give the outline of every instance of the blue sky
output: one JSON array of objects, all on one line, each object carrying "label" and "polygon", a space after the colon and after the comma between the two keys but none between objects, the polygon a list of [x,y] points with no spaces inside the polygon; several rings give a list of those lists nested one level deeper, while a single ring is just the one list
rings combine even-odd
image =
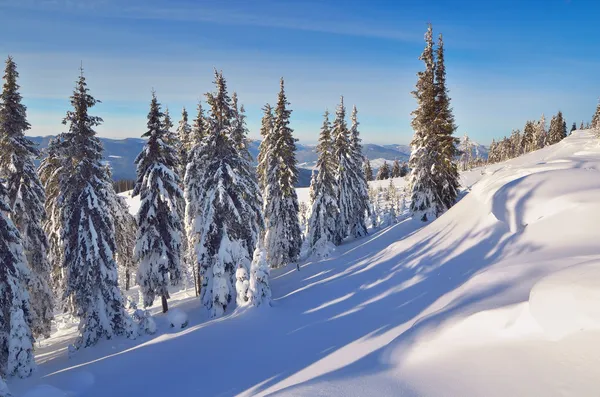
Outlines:
[{"label": "blue sky", "polygon": [[370,143],[409,143],[411,138],[410,115],[416,104],[410,93],[422,64],[417,59],[423,48],[423,36],[427,22],[432,22],[435,34],[444,33],[449,84],[459,135],[467,134],[483,144],[523,126],[526,120],[551,115],[561,108],[568,122],[590,119],[600,95],[600,26],[600,4],[592,0],[421,1],[287,0],[251,1],[153,0],[0,0],[0,58],[13,54],[21,72],[20,82],[32,128],[30,135],[47,135],[63,131],[61,123],[82,60],[92,94],[102,101],[94,111],[106,121],[97,130],[102,137],[138,137],[144,133],[151,89],[155,89],[161,103],[168,106],[175,120],[185,105],[193,115],[197,101],[212,88],[212,68],[222,69],[232,92],[236,90],[247,111],[251,137],[258,137],[262,105],[276,102],[279,78],[283,75],[293,111],[291,124],[301,142],[315,143],[326,107],[333,112],[341,94],[348,106],[357,105],[363,140]]}]

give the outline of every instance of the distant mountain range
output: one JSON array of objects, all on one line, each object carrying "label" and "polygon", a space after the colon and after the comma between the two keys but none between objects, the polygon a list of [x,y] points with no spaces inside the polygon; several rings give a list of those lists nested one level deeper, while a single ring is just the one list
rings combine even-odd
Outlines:
[{"label": "distant mountain range", "polygon": [[[135,179],[136,175],[135,159],[142,149],[145,140],[138,138],[114,139],[100,138],[104,148],[105,160],[112,166],[114,180],[127,179]],[[370,160],[373,169],[377,169],[386,161],[391,162],[397,159],[401,161],[408,161],[410,154],[410,145],[385,145],[363,144],[363,153]],[[311,175],[317,160],[316,146],[297,143],[296,157],[298,162],[299,172],[299,178],[298,187],[309,187]],[[52,136],[45,137],[28,137],[42,149],[46,148]],[[249,146],[250,154],[256,159],[258,155],[260,140],[251,140]],[[484,145],[475,144],[481,156],[487,159],[487,149]]]}]

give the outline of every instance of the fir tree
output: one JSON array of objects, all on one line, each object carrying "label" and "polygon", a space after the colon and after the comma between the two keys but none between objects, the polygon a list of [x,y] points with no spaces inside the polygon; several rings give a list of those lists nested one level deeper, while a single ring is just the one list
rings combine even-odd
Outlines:
[{"label": "fir tree", "polygon": [[548,144],[548,136],[546,128],[546,123],[544,114],[543,113],[540,119],[535,125],[534,142],[534,150],[540,149],[544,147]]},{"label": "fir tree", "polygon": [[[591,128],[596,129],[596,130],[600,129],[600,101],[597,106],[596,110],[593,116],[591,124]],[[582,128],[580,129],[583,129],[583,121],[582,124]]]},{"label": "fir tree", "polygon": [[457,200],[460,183],[460,179],[457,165],[455,161],[459,153],[457,146],[459,140],[453,136],[456,127],[446,84],[446,76],[443,38],[440,33],[436,52],[437,58],[435,66],[435,77],[436,103],[437,107],[434,120],[435,138],[439,147],[439,157],[436,161],[437,169],[435,173],[438,195],[442,203],[438,207],[438,211],[447,209],[453,206]]},{"label": "fir tree", "polygon": [[365,157],[364,162],[364,173],[367,181],[372,181],[373,179],[373,172],[369,159]]},{"label": "fir tree", "polygon": [[399,161],[397,159],[395,160],[394,160],[392,168],[391,175],[392,178],[396,178],[400,177],[401,169]]},{"label": "fir tree", "polygon": [[271,299],[271,290],[269,280],[270,269],[266,259],[266,252],[262,243],[262,240],[259,241],[253,255],[253,259],[250,269],[250,273],[248,295],[249,304],[255,306],[266,305],[270,305]]},{"label": "fir tree", "polygon": [[385,180],[390,178],[391,177],[391,173],[390,168],[386,160],[383,164],[380,168],[379,167],[376,178],[378,180]]},{"label": "fir tree", "polygon": [[26,290],[26,286],[29,282],[30,273],[25,263],[25,257],[20,234],[8,215],[11,211],[7,198],[7,193],[3,180],[0,180],[0,253],[0,311],[0,376],[5,377],[18,376],[23,378],[29,376],[35,368],[35,361],[33,355],[33,338],[30,326],[32,322],[29,296]]},{"label": "fir tree", "polygon": [[280,89],[277,106],[274,111],[273,128],[269,138],[269,147],[265,147],[266,174],[264,192],[264,212],[266,232],[265,239],[265,247],[267,254],[267,259],[272,268],[278,268],[297,261],[300,253],[301,243],[301,236],[298,218],[298,202],[295,188],[298,178],[298,173],[295,154],[296,148],[295,140],[292,135],[293,131],[289,126],[291,112],[288,108],[289,103],[285,94],[283,77],[280,82]]},{"label": "fir tree", "polygon": [[442,149],[434,128],[434,124],[438,107],[436,100],[438,92],[435,82],[435,68],[432,29],[430,24],[425,36],[426,46],[420,58],[425,64],[425,70],[418,73],[418,80],[413,94],[417,100],[418,108],[412,113],[413,117],[411,124],[415,133],[411,143],[412,149],[409,165],[412,171],[410,184],[412,188],[411,213],[423,221],[433,220],[444,210],[441,197],[437,188],[439,177],[436,173],[441,166],[439,158]]},{"label": "fir tree", "polygon": [[269,151],[272,146],[271,137],[273,137],[273,131],[274,121],[273,110],[270,104],[267,103],[262,109],[263,111],[263,115],[261,123],[260,133],[262,137],[262,141],[259,147],[258,163],[257,170],[258,179],[261,189],[264,191],[266,184],[267,177],[268,159],[270,158]]},{"label": "fir tree", "polygon": [[358,127],[359,123],[357,119],[357,109],[354,105],[351,115],[350,142],[350,151],[351,159],[349,172],[348,172],[352,196],[349,223],[349,235],[356,238],[366,236],[367,234],[367,229],[365,221],[365,217],[369,209],[368,186],[365,175],[363,171],[362,157],[362,147],[360,140]]},{"label": "fir tree", "polygon": [[524,128],[522,137],[521,142],[521,153],[527,153],[531,151],[535,150],[536,145],[535,134],[535,126],[533,122],[527,121]]},{"label": "fir tree", "polygon": [[352,189],[352,177],[351,172],[353,165],[354,158],[352,156],[350,136],[350,131],[348,130],[345,118],[346,112],[342,96],[340,102],[336,110],[336,116],[332,127],[333,145],[333,153],[336,169],[337,193],[337,198],[339,210],[339,218],[337,223],[338,227],[339,239],[343,239],[349,235],[351,221],[353,214],[353,201],[354,197]]},{"label": "fir tree", "polygon": [[558,115],[553,116],[550,123],[550,127],[548,133],[548,144],[554,144],[559,142],[567,136],[566,125],[561,110],[556,114]]},{"label": "fir tree", "polygon": [[110,203],[114,194],[113,186],[102,163],[102,144],[95,134],[94,128],[102,122],[101,118],[89,115],[88,110],[98,102],[89,93],[82,71],[71,99],[72,111],[68,111],[63,123],[69,125],[69,131],[62,134],[62,164],[60,170],[60,194],[58,199],[61,204],[61,212],[63,220],[63,230],[62,239],[64,246],[63,266],[66,271],[66,286],[65,297],[71,297],[76,315],[80,320],[79,328],[80,336],[76,342],[75,347],[85,347],[95,344],[101,337],[110,338],[115,335],[135,336],[132,321],[124,310],[122,296],[118,286],[118,277],[114,254],[116,249],[114,227],[110,209]]},{"label": "fir tree", "polygon": [[134,216],[130,214],[128,205],[124,197],[115,195],[111,203],[111,211],[115,227],[115,236],[116,244],[115,259],[117,263],[119,276],[119,285],[127,292],[132,285],[132,275],[135,275],[137,264],[134,258],[134,249],[136,242],[137,224]]},{"label": "fir tree", "polygon": [[43,229],[45,193],[35,168],[34,159],[40,156],[33,142],[25,137],[24,133],[31,127],[26,119],[26,108],[22,103],[17,82],[18,74],[15,63],[10,56],[6,62],[3,90],[0,96],[0,177],[4,177],[7,182],[8,205],[11,209],[10,217],[21,234],[26,263],[30,271],[28,288],[31,300],[31,327],[35,336],[42,335],[48,337],[53,316],[53,296],[49,283],[51,271],[47,258],[48,241]]},{"label": "fir tree", "polygon": [[63,299],[66,288],[66,271],[62,266],[64,255],[62,236],[63,228],[61,206],[58,201],[60,193],[60,175],[59,171],[63,160],[61,156],[61,137],[59,136],[50,140],[49,144],[44,153],[45,155],[38,169],[38,173],[42,184],[46,193],[46,197],[44,205],[45,209],[46,217],[43,224],[44,231],[48,238],[49,248],[47,252],[47,257],[52,274],[51,277],[51,284],[54,290],[54,294],[57,299],[57,306],[63,311],[75,312],[73,308],[66,305],[67,302]]},{"label": "fir tree", "polygon": [[193,123],[191,135],[191,138],[188,144],[189,144],[188,150],[191,150],[195,145],[200,144],[208,133],[208,128],[207,121],[200,101],[197,106],[197,115]]},{"label": "fir tree", "polygon": [[[258,239],[255,233],[262,225],[260,214],[260,196],[253,171],[232,138],[232,129],[235,119],[231,101],[227,92],[226,82],[221,73],[215,71],[216,92],[207,94],[208,103],[211,107],[208,134],[202,144],[198,144],[193,148],[184,184],[186,193],[186,226],[189,242],[198,264],[201,284],[201,300],[213,318],[222,315],[235,296],[238,303],[245,303],[249,298],[247,294],[236,296],[232,287],[236,282],[236,275],[249,272],[252,251]],[[258,219],[250,220],[253,215]]]},{"label": "fir tree", "polygon": [[181,247],[181,224],[179,212],[179,202],[182,196],[177,172],[176,149],[169,144],[169,135],[166,124],[162,119],[163,115],[155,94],[153,93],[148,117],[147,130],[143,137],[147,138],[147,142],[135,161],[137,168],[137,178],[133,193],[134,197],[140,194],[140,207],[137,214],[138,230],[134,255],[139,264],[137,280],[144,299],[144,307],[150,307],[158,295],[161,299],[163,312],[168,311],[169,285],[178,285],[182,277],[180,261]]},{"label": "fir tree", "polygon": [[326,111],[324,115],[324,119],[317,148],[318,157],[317,166],[318,171],[316,178],[311,186],[314,198],[311,203],[311,213],[308,225],[308,234],[307,238],[311,253],[315,254],[322,257],[327,257],[333,245],[337,245],[341,242],[337,224],[339,216],[339,211],[337,199],[336,185],[332,143],[331,134],[331,128],[329,120],[329,113]]},{"label": "fir tree", "polygon": [[179,144],[179,176],[182,181],[185,175],[185,170],[188,162],[189,152],[193,144],[193,139],[191,126],[189,125],[188,118],[188,113],[185,107],[182,110],[182,115],[178,125],[176,133],[178,138]]}]

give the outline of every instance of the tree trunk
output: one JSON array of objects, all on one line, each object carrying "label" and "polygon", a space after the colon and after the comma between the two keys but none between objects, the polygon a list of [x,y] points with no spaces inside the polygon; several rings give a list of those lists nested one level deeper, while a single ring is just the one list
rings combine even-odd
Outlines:
[{"label": "tree trunk", "polygon": [[166,313],[168,311],[168,307],[167,298],[166,294],[163,294],[161,297],[163,313]]}]

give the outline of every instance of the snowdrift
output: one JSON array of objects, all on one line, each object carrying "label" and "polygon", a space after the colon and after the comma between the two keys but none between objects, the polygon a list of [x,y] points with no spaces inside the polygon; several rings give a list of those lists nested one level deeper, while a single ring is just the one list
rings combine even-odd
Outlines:
[{"label": "snowdrift", "polygon": [[600,227],[600,141],[589,131],[577,131],[560,143],[510,161],[462,174],[464,192],[461,201],[439,219],[427,225],[408,219],[386,229],[375,231],[367,238],[345,243],[329,259],[304,263],[299,272],[294,268],[272,271],[273,306],[250,310],[242,308],[210,322],[190,291],[173,292],[171,306],[189,315],[186,329],[171,328],[168,318],[154,308],[157,332],[134,341],[115,339],[67,357],[66,346],[76,333],[73,328],[59,330],[36,350],[40,368],[33,378],[8,382],[16,396],[37,390],[64,390],[67,395],[96,396],[167,396],[256,396],[277,395],[302,396],[597,396],[600,389]]}]

